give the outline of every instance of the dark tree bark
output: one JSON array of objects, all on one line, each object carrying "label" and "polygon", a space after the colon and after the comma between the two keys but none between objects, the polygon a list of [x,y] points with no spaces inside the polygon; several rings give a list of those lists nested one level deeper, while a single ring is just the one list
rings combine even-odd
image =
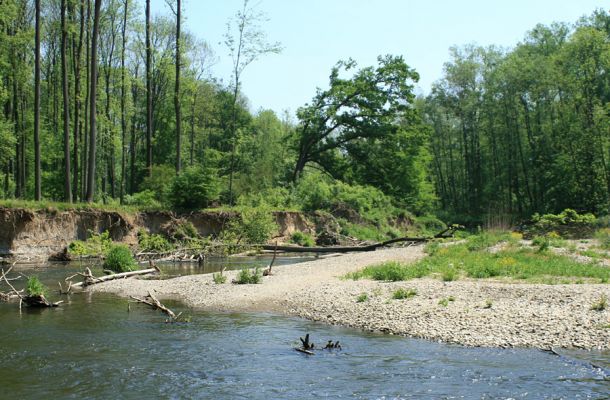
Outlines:
[{"label": "dark tree bark", "polygon": [[68,72],[66,55],[67,39],[66,12],[66,0],[61,0],[61,28],[62,32],[61,43],[61,59],[62,81],[63,107],[63,137],[64,141],[63,145],[64,153],[64,200],[69,203],[72,201],[72,194],[70,178],[71,178],[70,157],[70,130],[69,101]]},{"label": "dark tree bark", "polygon": [[126,163],[126,148],[125,150],[127,124],[126,119],[126,104],[125,61],[126,32],[126,28],[129,4],[128,0],[124,0],[124,10],[122,30],[121,66],[121,177],[119,195],[121,204],[123,204],[124,198]]},{"label": "dark tree bark", "polygon": [[93,29],[91,43],[90,78],[90,107],[90,121],[89,158],[88,162],[89,166],[87,176],[87,187],[86,202],[93,202],[95,191],[96,143],[96,104],[97,82],[97,44],[99,25],[101,2],[103,0],[95,0],[94,7]]},{"label": "dark tree bark", "polygon": [[181,57],[180,52],[181,22],[181,0],[176,0],[176,43],[175,66],[175,83],[174,102],[176,118],[176,171],[179,175],[181,168],[181,115],[180,92],[180,61]]},{"label": "dark tree bark", "polygon": [[145,45],[146,49],[146,165],[148,176],[152,176],[152,94],[151,92],[152,88],[151,81],[152,77],[151,62],[151,42],[150,33],[151,29],[150,22],[150,0],[146,0],[146,41]]},{"label": "dark tree bark", "polygon": [[39,131],[40,121],[40,14],[41,4],[40,0],[35,0],[35,69],[34,73],[35,77],[34,92],[34,133],[35,167],[35,201],[41,201],[41,170],[40,147]]}]

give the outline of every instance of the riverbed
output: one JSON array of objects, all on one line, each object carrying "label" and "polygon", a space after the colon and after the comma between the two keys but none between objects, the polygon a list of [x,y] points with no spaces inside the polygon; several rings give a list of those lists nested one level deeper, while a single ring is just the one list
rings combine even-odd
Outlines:
[{"label": "riverbed", "polygon": [[[266,313],[213,313],[195,310],[176,302],[168,303],[175,311],[190,315],[191,323],[166,324],[164,315],[137,304],[128,305],[127,300],[109,293],[72,294],[59,308],[39,310],[23,309],[20,314],[16,303],[0,303],[0,378],[0,398],[258,398],[361,398],[365,399],[442,398],[606,398],[610,388],[610,353],[560,350],[560,356],[533,349],[472,348],[388,335],[368,333],[355,329],[336,327],[301,319]],[[341,341],[342,350],[318,350],[314,356],[307,356],[292,350],[306,332],[318,346],[330,339]],[[67,266],[34,270],[50,286],[77,267]]]}]

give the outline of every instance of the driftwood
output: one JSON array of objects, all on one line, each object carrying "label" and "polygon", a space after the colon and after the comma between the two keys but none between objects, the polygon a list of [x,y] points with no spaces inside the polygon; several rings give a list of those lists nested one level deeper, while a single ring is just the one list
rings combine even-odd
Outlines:
[{"label": "driftwood", "polygon": [[14,298],[19,298],[21,302],[25,298],[22,294],[23,290],[19,291],[9,282],[20,279],[21,277],[12,278],[8,278],[8,274],[12,269],[15,264],[13,264],[7,271],[1,270],[0,282],[4,281],[10,288],[12,290],[6,293],[0,292],[0,300],[4,301],[8,301]]},{"label": "driftwood", "polygon": [[139,303],[147,304],[154,309],[159,310],[166,314],[170,318],[165,322],[177,322],[182,313],[176,314],[170,309],[164,305],[150,292],[145,298],[140,298],[133,296],[129,296],[134,300]]},{"label": "driftwood", "polygon": [[272,267],[275,261],[277,253],[277,243],[276,241],[273,255],[273,257],[270,264],[269,265],[263,272],[263,276],[268,276],[272,275]]},{"label": "driftwood", "polygon": [[37,308],[46,307],[56,307],[64,301],[62,300],[52,303],[47,300],[44,295],[40,294],[41,295],[29,295],[22,298],[23,302],[30,307],[39,307]]},{"label": "driftwood", "polygon": [[66,278],[65,281],[68,282],[73,278],[77,276],[81,276],[85,279],[81,282],[70,284],[71,288],[79,288],[81,289],[87,286],[111,280],[128,278],[134,276],[144,275],[153,273],[160,272],[159,268],[153,265],[153,267],[148,269],[132,271],[108,275],[100,277],[95,277],[89,268],[86,268],[84,273],[78,273],[73,275]]},{"label": "driftwood", "polygon": [[363,246],[341,246],[319,247],[286,246],[268,245],[260,245],[259,247],[264,250],[270,250],[286,252],[297,252],[320,253],[337,253],[374,251],[379,248],[402,242],[420,243],[424,243],[434,239],[453,237],[446,233],[456,231],[457,226],[450,226],[450,227],[431,237],[404,237],[398,238]]}]

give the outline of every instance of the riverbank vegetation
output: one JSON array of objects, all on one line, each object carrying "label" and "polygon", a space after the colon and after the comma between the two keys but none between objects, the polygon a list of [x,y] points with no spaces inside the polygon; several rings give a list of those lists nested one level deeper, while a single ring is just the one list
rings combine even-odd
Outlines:
[{"label": "riverbank vegetation", "polygon": [[348,274],[346,278],[355,280],[366,278],[382,281],[403,281],[430,276],[446,281],[452,281],[460,279],[495,279],[553,284],[566,283],[608,283],[610,276],[610,269],[607,265],[610,261],[610,256],[606,253],[603,258],[579,258],[575,250],[543,244],[536,245],[536,241],[525,241],[520,239],[521,235],[508,232],[484,232],[453,243],[445,243],[433,242],[427,245],[425,250],[429,256],[413,264],[404,264],[392,261],[366,267],[359,271]]},{"label": "riverbank vegetation", "polygon": [[[25,0],[11,0],[0,3],[0,160],[2,205],[64,209],[86,205],[115,210],[199,210],[204,208],[241,209],[241,230],[231,241],[261,241],[269,230],[264,225],[249,227],[248,216],[261,217],[256,210],[322,211],[335,216],[344,235],[375,241],[399,236],[407,229],[423,232],[438,231],[439,219],[471,226],[504,226],[532,218],[540,236],[546,222],[536,216],[570,209],[606,216],[610,191],[610,168],[607,102],[609,95],[609,13],[599,9],[575,22],[535,26],[513,48],[453,46],[443,76],[426,96],[416,97],[413,90],[420,76],[401,56],[380,56],[374,66],[359,66],[352,60],[339,61],[330,71],[327,87],[312,92],[312,100],[298,109],[295,116],[264,110],[252,111],[241,88],[241,72],[250,61],[282,51],[282,45],[267,38],[256,6],[246,1],[229,25],[223,50],[183,29],[180,1],[167,12],[152,16],[148,6],[128,1],[63,2],[55,7]],[[234,55],[237,48],[248,49],[249,60],[234,58],[236,72],[228,84],[210,75],[210,67],[225,49]],[[548,228],[567,238],[566,232]],[[236,35],[243,28],[249,35]]]}]

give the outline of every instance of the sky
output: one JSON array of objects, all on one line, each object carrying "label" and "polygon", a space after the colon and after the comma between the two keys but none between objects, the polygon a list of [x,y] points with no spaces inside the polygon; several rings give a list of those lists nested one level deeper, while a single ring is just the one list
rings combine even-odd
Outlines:
[{"label": "sky", "polygon": [[[429,92],[431,84],[442,77],[444,63],[449,60],[449,48],[455,45],[476,44],[484,46],[493,45],[510,48],[523,39],[526,33],[540,23],[547,25],[556,21],[572,23],[582,16],[591,14],[596,8],[610,9],[608,1],[596,0],[416,0],[249,0],[269,19],[261,25],[270,42],[281,42],[283,49],[281,53],[267,55],[247,67],[242,75],[242,92],[247,96],[251,110],[271,109],[280,114],[285,110],[293,115],[298,108],[311,100],[318,88],[327,89],[330,70],[337,61],[351,57],[362,67],[374,65],[378,55],[390,54],[403,56],[407,64],[419,72],[420,80],[416,87],[416,94],[425,94]],[[211,75],[227,84],[231,81],[231,59],[226,47],[222,44],[227,22],[243,4],[243,0],[183,0],[184,28],[210,44],[219,60],[212,68]],[[169,9],[164,0],[151,0],[153,13],[170,14]]]}]

